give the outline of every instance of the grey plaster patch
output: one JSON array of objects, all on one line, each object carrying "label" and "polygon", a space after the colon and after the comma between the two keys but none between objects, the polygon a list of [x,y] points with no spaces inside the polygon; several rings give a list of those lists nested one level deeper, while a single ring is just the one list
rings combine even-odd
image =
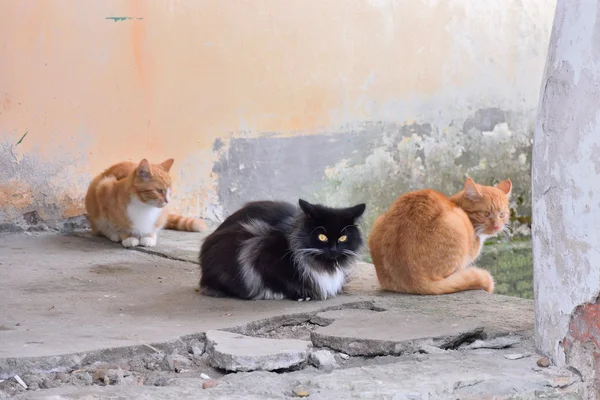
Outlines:
[{"label": "grey plaster patch", "polygon": [[217,152],[218,151],[224,146],[225,146],[225,144],[222,139],[218,138],[213,142],[213,151]]},{"label": "grey plaster patch", "polygon": [[291,339],[269,339],[252,337],[225,331],[214,330],[206,332],[206,354],[210,363],[213,367],[228,371],[253,371],[258,370],[269,371],[289,369],[304,365],[308,359],[311,342]]},{"label": "grey plaster patch", "polygon": [[223,206],[223,212],[226,217],[248,201],[271,199],[286,200],[296,203],[298,198],[312,193],[317,183],[323,179],[325,168],[342,158],[350,158],[360,162],[373,146],[371,138],[380,128],[376,125],[372,127],[365,127],[360,131],[337,134],[324,134],[281,138],[273,137],[249,138],[237,138],[230,141],[228,150],[214,166],[213,171],[219,174],[218,190],[220,202]]},{"label": "grey plaster patch", "polygon": [[[518,215],[530,215],[530,160],[532,128],[533,122],[529,111],[517,112],[495,108],[477,110],[462,123],[458,120],[447,126],[437,126],[427,122],[404,124],[372,122],[339,129],[334,133],[289,137],[236,138],[230,141],[228,150],[214,166],[213,171],[219,175],[218,186],[219,200],[223,207],[224,215],[229,215],[249,200],[276,199],[296,202],[300,197],[334,206],[341,206],[363,202],[368,204],[364,222],[367,232],[375,217],[385,210],[398,196],[408,191],[430,187],[447,194],[460,190],[466,176],[470,176],[480,183],[490,185],[509,177],[514,183],[513,207]],[[467,126],[468,132],[458,126]]]},{"label": "grey plaster patch", "polygon": [[321,318],[334,320],[330,325],[315,329],[311,334],[311,340],[316,347],[326,347],[355,356],[375,356],[409,354],[419,352],[423,345],[428,345],[440,348],[454,348],[468,339],[480,338],[484,330],[482,326],[468,319],[458,321],[453,318],[434,317],[410,313],[397,310],[391,311],[376,312],[364,310],[339,310],[317,314]]},{"label": "grey plaster patch", "polygon": [[474,115],[466,120],[463,125],[463,131],[468,133],[471,129],[475,129],[477,131],[492,131],[496,125],[501,123],[506,122],[506,113],[502,110],[498,108],[487,108],[483,109],[480,109],[475,112]]}]

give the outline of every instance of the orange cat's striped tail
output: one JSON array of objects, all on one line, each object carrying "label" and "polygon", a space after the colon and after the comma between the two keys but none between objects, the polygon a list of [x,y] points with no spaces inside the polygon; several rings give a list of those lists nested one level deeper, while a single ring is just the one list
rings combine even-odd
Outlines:
[{"label": "orange cat's striped tail", "polygon": [[469,267],[457,271],[444,279],[437,281],[432,281],[420,282],[419,293],[424,294],[433,294],[433,295],[454,293],[461,291],[482,289],[490,293],[494,292],[494,281],[490,273],[482,269],[474,267]]},{"label": "orange cat's striped tail", "polygon": [[179,215],[173,214],[169,214],[167,223],[165,227],[167,229],[183,231],[194,232],[201,232],[207,230],[206,224],[201,220],[197,218],[189,217],[184,217]]}]

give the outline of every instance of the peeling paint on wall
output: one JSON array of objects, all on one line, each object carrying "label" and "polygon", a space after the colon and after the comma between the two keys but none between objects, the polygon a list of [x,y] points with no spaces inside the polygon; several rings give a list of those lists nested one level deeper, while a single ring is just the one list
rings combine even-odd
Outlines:
[{"label": "peeling paint on wall", "polygon": [[[5,204],[0,204],[0,223],[10,221],[35,208],[43,218],[64,218],[82,211],[81,201],[91,178],[113,163],[124,161],[176,159],[172,172],[175,188],[174,211],[218,221],[243,202],[259,198],[282,198],[295,201],[299,196],[343,203],[366,199],[382,209],[394,195],[422,184],[453,191],[460,176],[467,172],[483,179],[492,179],[488,172],[493,167],[498,175],[515,174],[519,185],[528,184],[520,175],[530,162],[524,142],[535,107],[555,0],[493,0],[483,3],[466,0],[447,2],[386,0],[368,1],[322,0],[316,8],[304,0],[239,2],[234,0],[184,0],[168,3],[121,0],[110,2],[73,2],[24,0],[20,2],[0,2],[0,60],[0,115],[0,143],[16,143],[25,131],[31,132],[17,148],[27,167],[14,173],[9,149],[2,148],[0,162],[12,172],[0,176]],[[437,167],[454,168],[434,178]],[[529,207],[526,200],[519,206],[525,214]],[[474,152],[463,151],[465,146],[474,147]],[[493,151],[493,144],[507,147]]]},{"label": "peeling paint on wall", "polygon": [[77,171],[77,162],[85,161],[72,157],[72,163],[50,162],[44,161],[36,151],[31,151],[24,153],[19,152],[16,145],[6,142],[0,142],[0,223],[19,222],[23,215],[34,211],[40,216],[41,220],[52,221],[76,216],[84,213],[83,202],[88,176]]},{"label": "peeling paint on wall", "polygon": [[594,302],[581,305],[575,308],[570,321],[567,335],[562,342],[565,352],[566,362],[572,368],[581,376],[585,386],[585,392],[588,399],[597,399],[600,395],[600,298]]}]

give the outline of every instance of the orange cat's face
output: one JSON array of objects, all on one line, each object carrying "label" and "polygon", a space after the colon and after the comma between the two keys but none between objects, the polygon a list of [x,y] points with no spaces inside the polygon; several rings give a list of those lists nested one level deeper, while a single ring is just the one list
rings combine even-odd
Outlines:
[{"label": "orange cat's face", "polygon": [[494,236],[504,230],[509,221],[510,212],[509,207],[509,199],[512,188],[512,184],[510,180],[506,180],[501,182],[495,186],[485,186],[476,184],[472,179],[468,178],[465,183],[464,196],[462,207],[469,217],[475,229],[476,235]]},{"label": "orange cat's face", "polygon": [[147,204],[160,208],[164,207],[169,203],[171,194],[171,179],[169,175],[169,171],[174,161],[173,159],[169,159],[158,165],[151,165],[148,161],[144,159],[140,163],[134,173],[133,187],[141,201]]}]

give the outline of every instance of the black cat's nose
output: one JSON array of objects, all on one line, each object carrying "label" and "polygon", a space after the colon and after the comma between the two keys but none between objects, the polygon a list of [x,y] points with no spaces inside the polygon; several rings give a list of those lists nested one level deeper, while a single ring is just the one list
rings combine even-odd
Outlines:
[{"label": "black cat's nose", "polygon": [[330,248],[330,249],[332,252],[336,252],[337,250],[337,246],[334,242]]}]

